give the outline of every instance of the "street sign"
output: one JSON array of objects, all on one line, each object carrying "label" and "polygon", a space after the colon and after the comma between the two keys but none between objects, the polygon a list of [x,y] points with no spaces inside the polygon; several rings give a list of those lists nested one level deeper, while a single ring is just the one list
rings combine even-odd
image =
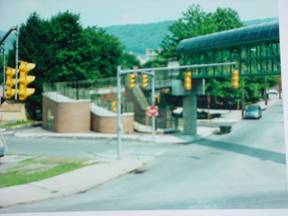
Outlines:
[{"label": "street sign", "polygon": [[153,105],[154,106],[148,106],[146,110],[146,114],[150,117],[155,117],[159,115],[159,112],[158,107]]}]

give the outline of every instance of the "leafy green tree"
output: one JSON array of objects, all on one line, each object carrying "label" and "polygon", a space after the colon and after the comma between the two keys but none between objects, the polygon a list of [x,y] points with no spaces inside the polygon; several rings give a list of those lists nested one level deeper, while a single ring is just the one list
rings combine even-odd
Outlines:
[{"label": "leafy green tree", "polygon": [[82,59],[83,68],[86,68],[86,79],[92,79],[108,77],[112,77],[116,75],[117,67],[120,63],[120,59],[123,53],[123,47],[117,38],[106,33],[103,29],[95,27],[87,27],[83,32],[84,37],[85,41],[85,45],[81,49],[80,55]]},{"label": "leafy green tree", "polygon": [[123,53],[123,55],[122,55],[120,60],[121,64],[121,67],[124,69],[131,69],[135,66],[139,67],[140,66],[140,62],[135,55],[128,53]]},{"label": "leafy green tree", "polygon": [[52,39],[53,37],[53,42],[49,44],[49,48],[50,54],[53,54],[53,56],[49,56],[50,61],[51,60],[49,73],[52,73],[58,76],[56,81],[65,80],[77,80],[85,78],[85,69],[81,66],[82,60],[79,54],[80,48],[83,47],[84,43],[82,32],[83,31],[82,27],[79,22],[79,15],[72,14],[68,12],[64,12],[66,13],[61,13],[51,18],[51,20],[49,23],[49,28]]},{"label": "leafy green tree", "polygon": [[201,9],[199,5],[193,5],[183,13],[181,18],[176,21],[171,25],[169,29],[170,33],[162,40],[161,46],[163,49],[162,55],[168,59],[173,57],[177,57],[176,50],[177,45],[181,40],[211,33],[226,30],[233,28],[239,27],[243,25],[237,12],[229,8],[219,8],[213,13],[207,13]]},{"label": "leafy green tree", "polygon": [[[36,68],[30,73],[36,76],[36,80],[30,85],[36,89],[36,93],[27,99],[26,104],[32,118],[41,118],[42,101],[43,83],[52,83],[60,81],[74,81],[90,79],[96,79],[104,77],[110,77],[115,76],[117,67],[120,63],[120,60],[123,53],[123,47],[117,38],[108,34],[101,28],[93,27],[83,28],[80,23],[80,16],[68,12],[64,12],[52,17],[50,20],[43,20],[34,12],[20,28],[19,49],[19,59],[36,63]],[[15,46],[9,55],[9,62],[12,67],[14,63]]]},{"label": "leafy green tree", "polygon": [[211,25],[211,29],[213,29],[213,32],[218,32],[240,27],[244,25],[243,24],[237,12],[234,10],[230,8],[217,8],[217,10],[213,13],[209,13],[208,16],[210,16],[214,24],[213,23],[213,28]]}]

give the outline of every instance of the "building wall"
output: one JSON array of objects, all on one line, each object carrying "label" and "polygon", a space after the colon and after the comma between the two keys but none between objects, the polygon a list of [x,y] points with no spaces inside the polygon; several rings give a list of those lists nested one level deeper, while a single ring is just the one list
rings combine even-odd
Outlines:
[{"label": "building wall", "polygon": [[50,130],[61,133],[73,133],[90,132],[90,101],[62,102],[57,102],[52,100],[44,95],[43,98],[43,112],[42,116],[43,122],[43,127]]},{"label": "building wall", "polygon": [[[91,113],[91,129],[94,131],[102,133],[116,133],[117,123],[117,119],[116,115],[110,116],[99,116],[93,113]],[[123,129],[123,133],[124,133],[128,134],[133,133],[134,128],[133,126],[134,118],[134,114],[132,113],[127,113],[122,116]]]},{"label": "building wall", "polygon": [[5,102],[4,103],[0,105],[0,121],[4,121],[2,122],[9,121],[26,121],[27,119],[25,106],[23,103]]},{"label": "building wall", "polygon": [[0,112],[0,121],[7,122],[5,121],[10,122],[17,121],[26,121],[27,119],[25,112],[26,111],[20,111],[18,112]]}]

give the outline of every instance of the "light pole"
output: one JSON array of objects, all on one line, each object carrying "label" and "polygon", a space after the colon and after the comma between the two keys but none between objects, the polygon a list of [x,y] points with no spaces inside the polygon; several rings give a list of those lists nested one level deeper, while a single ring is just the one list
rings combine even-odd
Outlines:
[{"label": "light pole", "polygon": [[121,68],[122,67],[118,66],[117,71],[117,159],[120,160],[122,156],[122,131],[123,127],[122,123],[121,106]]}]

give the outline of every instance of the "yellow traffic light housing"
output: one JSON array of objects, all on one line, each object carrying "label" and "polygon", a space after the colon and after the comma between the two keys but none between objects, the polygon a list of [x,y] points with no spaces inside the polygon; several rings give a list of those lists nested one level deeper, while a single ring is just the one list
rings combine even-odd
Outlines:
[{"label": "yellow traffic light housing", "polygon": [[113,100],[112,102],[111,100],[111,108],[112,112],[116,112],[117,110],[117,101]]},{"label": "yellow traffic light housing", "polygon": [[142,81],[141,85],[143,89],[146,89],[148,87],[149,83],[149,81],[148,74],[142,74]]},{"label": "yellow traffic light housing", "polygon": [[5,74],[6,74],[5,89],[5,97],[6,99],[10,99],[14,97],[16,93],[16,91],[13,87],[15,86],[16,82],[16,80],[14,78],[16,71],[14,68],[8,67],[7,68]]},{"label": "yellow traffic light housing", "polygon": [[189,70],[188,72],[185,72],[184,77],[184,88],[186,91],[190,91],[192,88],[192,74]]},{"label": "yellow traffic light housing", "polygon": [[130,74],[128,76],[128,85],[130,89],[132,89],[136,87],[136,81],[137,75],[134,73]]},{"label": "yellow traffic light housing", "polygon": [[28,75],[29,72],[35,68],[36,64],[32,63],[29,63],[25,61],[20,61],[19,70],[20,75],[19,78],[19,88],[18,92],[19,100],[22,101],[26,100],[27,98],[35,93],[35,89],[33,88],[27,88],[28,85],[35,80],[35,76],[32,76]]},{"label": "yellow traffic light housing", "polygon": [[233,70],[232,73],[231,84],[233,89],[236,89],[240,87],[240,74],[238,70]]}]

